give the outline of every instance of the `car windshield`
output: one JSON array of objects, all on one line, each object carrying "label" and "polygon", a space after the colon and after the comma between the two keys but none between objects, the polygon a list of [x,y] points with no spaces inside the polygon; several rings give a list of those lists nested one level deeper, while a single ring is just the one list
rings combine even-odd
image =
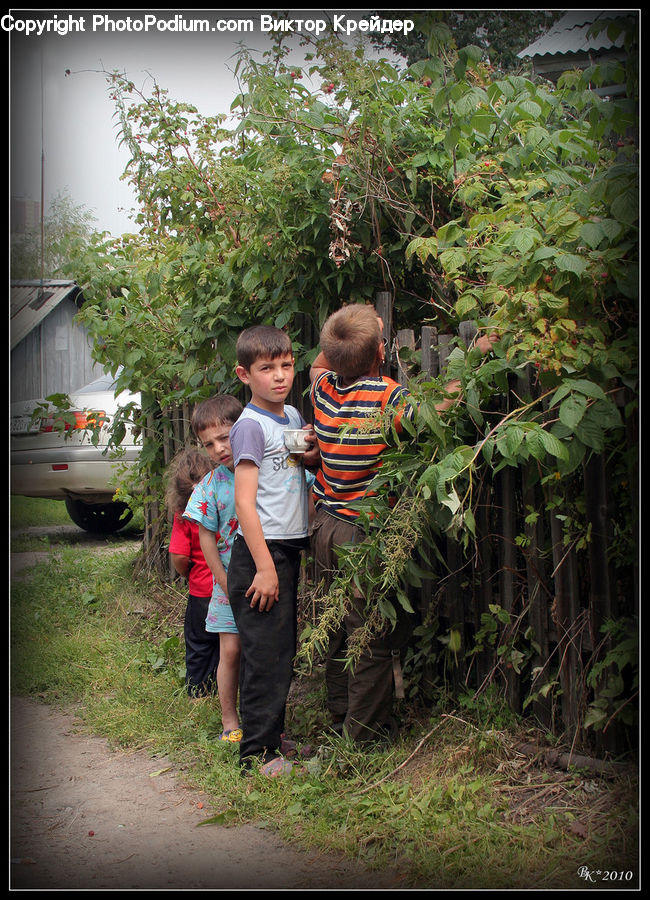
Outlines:
[{"label": "car windshield", "polygon": [[75,391],[76,394],[95,393],[103,391],[112,390],[115,383],[111,376],[105,376],[90,383]]}]

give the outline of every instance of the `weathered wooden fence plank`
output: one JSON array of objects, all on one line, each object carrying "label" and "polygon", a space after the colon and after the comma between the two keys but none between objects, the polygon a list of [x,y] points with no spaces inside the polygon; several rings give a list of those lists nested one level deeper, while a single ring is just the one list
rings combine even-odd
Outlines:
[{"label": "weathered wooden fence plank", "polygon": [[530,463],[522,469],[522,496],[524,519],[524,535],[527,543],[525,555],[527,600],[528,604],[528,621],[531,628],[534,643],[539,649],[532,658],[533,677],[530,690],[537,696],[532,705],[532,711],[545,726],[550,728],[552,723],[552,700],[539,691],[550,681],[549,662],[550,647],[549,634],[549,613],[553,600],[553,596],[549,589],[548,565],[544,553],[546,542],[544,530],[546,519],[540,512],[543,506],[540,489],[531,471],[536,467],[536,463]]},{"label": "weathered wooden fence plank", "polygon": [[554,598],[552,610],[552,618],[556,628],[557,656],[559,668],[559,679],[562,690],[561,698],[563,726],[571,736],[576,734],[580,724],[578,702],[578,634],[579,624],[577,620],[573,592],[577,583],[572,571],[575,566],[575,557],[573,549],[566,547],[563,538],[562,524],[555,511],[550,514],[553,569]]},{"label": "weathered wooden fence plank", "polygon": [[432,326],[423,326],[421,332],[421,358],[422,370],[427,373],[432,377],[436,377],[440,371],[440,365],[438,351],[438,329]]},{"label": "weathered wooden fence plank", "polygon": [[392,364],[392,318],[393,298],[390,292],[383,291],[376,294],[375,308],[383,323],[383,337],[386,348],[386,354],[384,363],[380,370],[381,375],[390,375]]},{"label": "weathered wooden fence plank", "polygon": [[396,349],[397,381],[405,387],[413,373],[413,362],[407,361],[406,357],[400,357],[400,350],[405,349],[409,351],[415,351],[415,334],[412,329],[397,331]]}]

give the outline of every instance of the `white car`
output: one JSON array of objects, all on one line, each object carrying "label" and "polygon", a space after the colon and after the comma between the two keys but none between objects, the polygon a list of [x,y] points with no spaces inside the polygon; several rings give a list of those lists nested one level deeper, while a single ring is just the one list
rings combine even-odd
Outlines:
[{"label": "white car", "polygon": [[[130,521],[133,513],[123,501],[114,501],[117,476],[137,460],[142,445],[135,427],[127,426],[119,456],[108,447],[111,421],[119,410],[132,403],[140,410],[140,396],[124,390],[116,396],[113,376],[105,375],[69,395],[70,407],[64,412],[41,399],[11,403],[11,494],[22,496],[64,499],[69,515],[76,524],[87,531],[105,534],[115,532]],[[99,426],[93,442],[93,425]],[[33,414],[37,408],[43,410],[43,415]]]}]

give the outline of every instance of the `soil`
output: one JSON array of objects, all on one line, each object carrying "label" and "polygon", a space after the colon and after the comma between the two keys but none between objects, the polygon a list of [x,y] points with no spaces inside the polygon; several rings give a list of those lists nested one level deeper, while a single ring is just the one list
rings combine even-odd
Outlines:
[{"label": "soil", "polygon": [[113,752],[103,739],[82,733],[74,716],[24,698],[14,697],[11,704],[11,885],[13,889],[119,890],[174,889],[395,889],[398,881],[390,875],[373,873],[338,857],[303,852],[286,844],[273,833],[254,826],[197,825],[218,812],[203,794],[183,784],[182,778],[165,757],[152,759],[148,752]]},{"label": "soil", "polygon": [[[219,812],[202,793],[184,784],[182,776],[165,757],[152,758],[147,752],[113,751],[104,739],[86,734],[72,712],[58,710],[22,697],[11,697],[11,864],[10,889],[120,890],[179,889],[260,889],[393,890],[403,885],[394,873],[375,873],[338,856],[304,852],[282,841],[273,831],[251,825],[231,827],[199,824]],[[12,578],[25,576],[41,554],[12,554]],[[63,532],[87,544],[87,535],[65,527],[56,534],[59,541]]]}]

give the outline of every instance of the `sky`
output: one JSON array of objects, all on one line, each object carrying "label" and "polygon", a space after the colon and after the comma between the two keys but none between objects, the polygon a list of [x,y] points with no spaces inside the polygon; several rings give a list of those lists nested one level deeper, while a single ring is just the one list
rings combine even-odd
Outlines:
[{"label": "sky", "polygon": [[[123,70],[138,86],[152,85],[154,78],[174,99],[194,104],[202,115],[226,114],[239,90],[233,72],[240,43],[261,56],[273,40],[263,21],[269,10],[42,10],[11,9],[1,20],[10,52],[9,127],[11,195],[39,201],[41,193],[41,159],[43,154],[45,210],[52,197],[64,193],[95,216],[94,228],[117,235],[136,229],[129,214],[135,208],[128,184],[120,179],[128,160],[127,151],[118,147],[115,110],[103,71]],[[345,16],[343,21],[364,16],[367,10],[292,10],[274,15],[277,21],[327,22],[326,14]],[[197,20],[210,22],[211,31],[190,30]],[[296,49],[290,61],[299,66],[304,60],[296,38]],[[234,27],[241,22],[252,23],[252,29]],[[170,20],[177,30],[161,27]]]}]

